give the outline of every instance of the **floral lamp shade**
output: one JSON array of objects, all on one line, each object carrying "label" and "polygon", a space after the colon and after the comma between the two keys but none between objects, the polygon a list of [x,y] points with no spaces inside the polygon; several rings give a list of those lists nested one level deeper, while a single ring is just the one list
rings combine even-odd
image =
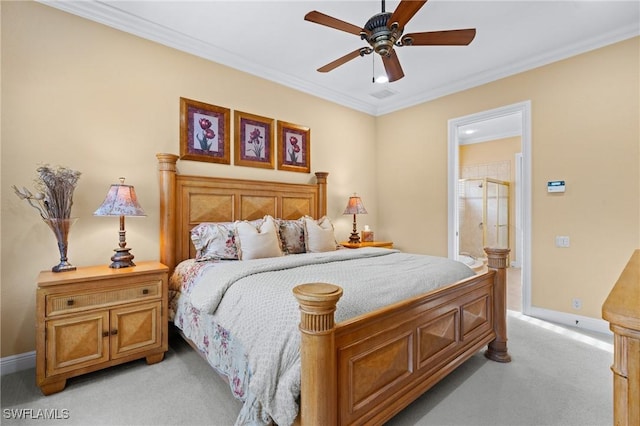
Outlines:
[{"label": "floral lamp shade", "polygon": [[120,178],[121,182],[120,184],[112,184],[102,204],[93,214],[97,216],[147,216],[139,203],[133,186],[124,184],[124,178]]},{"label": "floral lamp shade", "polygon": [[136,265],[132,261],[134,257],[130,252],[131,249],[126,247],[125,230],[125,216],[147,216],[139,203],[133,186],[124,184],[125,178],[120,178],[120,184],[112,184],[103,202],[100,206],[94,213],[95,216],[118,216],[120,219],[119,244],[119,248],[114,249],[115,253],[111,258],[112,261],[111,268],[122,268]]},{"label": "floral lamp shade", "polygon": [[343,214],[368,214],[362,202],[361,198],[355,194],[349,198],[348,203]]},{"label": "floral lamp shade", "polygon": [[343,214],[353,214],[353,228],[349,240],[350,243],[360,243],[360,237],[357,231],[356,214],[368,214],[362,202],[361,198],[355,193],[349,198],[347,205]]}]

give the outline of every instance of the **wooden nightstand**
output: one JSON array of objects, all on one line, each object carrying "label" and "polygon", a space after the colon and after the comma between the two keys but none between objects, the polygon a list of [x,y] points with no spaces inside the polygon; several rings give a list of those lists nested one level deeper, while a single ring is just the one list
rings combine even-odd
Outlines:
[{"label": "wooden nightstand", "polygon": [[106,265],[78,268],[74,271],[55,273],[46,270],[39,274],[36,301],[36,381],[43,394],[47,395],[64,390],[68,378],[145,357],[148,364],[161,362],[168,347],[168,267],[158,262],[138,262],[135,267],[116,269],[110,268]]},{"label": "wooden nightstand", "polygon": [[387,241],[375,241],[371,242],[362,242],[358,243],[342,242],[340,244],[345,247],[348,248],[374,247],[386,248],[393,249],[393,242]]}]

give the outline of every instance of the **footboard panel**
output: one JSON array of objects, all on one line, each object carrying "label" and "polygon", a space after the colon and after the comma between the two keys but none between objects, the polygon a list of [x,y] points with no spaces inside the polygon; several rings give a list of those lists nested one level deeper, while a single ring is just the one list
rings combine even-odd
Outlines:
[{"label": "footboard panel", "polygon": [[338,424],[381,423],[394,415],[488,343],[495,338],[493,312],[493,286],[494,272],[469,279],[465,284],[452,286],[337,325],[335,331],[335,345],[337,357]]}]

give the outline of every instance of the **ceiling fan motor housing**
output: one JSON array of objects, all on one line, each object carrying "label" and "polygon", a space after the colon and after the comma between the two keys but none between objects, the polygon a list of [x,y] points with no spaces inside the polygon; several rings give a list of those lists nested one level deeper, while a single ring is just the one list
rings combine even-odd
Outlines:
[{"label": "ceiling fan motor housing", "polygon": [[370,35],[368,36],[363,31],[362,35],[372,47],[374,51],[382,56],[388,56],[394,45],[401,35],[403,31],[393,24],[393,30],[386,26],[391,14],[390,12],[384,12],[375,15],[368,20],[364,28],[369,31]]}]

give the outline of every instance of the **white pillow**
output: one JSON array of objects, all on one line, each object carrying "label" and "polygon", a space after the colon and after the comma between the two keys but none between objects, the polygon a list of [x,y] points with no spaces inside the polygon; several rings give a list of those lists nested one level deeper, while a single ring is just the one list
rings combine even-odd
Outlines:
[{"label": "white pillow", "polygon": [[245,260],[275,257],[279,257],[283,255],[281,247],[279,234],[273,217],[269,216],[265,216],[263,223],[257,227],[246,221],[240,221],[236,222],[236,234],[238,238],[237,244],[238,246],[238,256],[240,260]]},{"label": "white pillow", "polygon": [[334,233],[334,227],[330,220],[327,216],[324,216],[317,221],[308,216],[303,216],[303,220],[305,227],[305,244],[307,253],[315,253],[331,251],[335,251],[337,248],[337,244]]}]

